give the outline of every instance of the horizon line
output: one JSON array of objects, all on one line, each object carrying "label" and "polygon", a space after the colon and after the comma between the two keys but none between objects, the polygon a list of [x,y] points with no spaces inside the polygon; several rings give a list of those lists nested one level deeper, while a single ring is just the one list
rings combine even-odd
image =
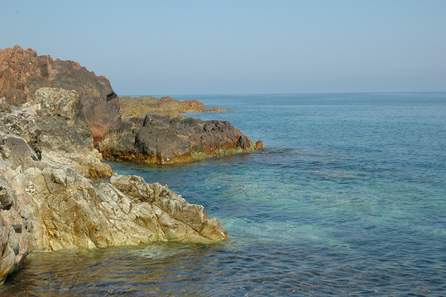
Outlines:
[{"label": "horizon line", "polygon": [[241,96],[264,95],[300,95],[323,94],[328,94],[326,95],[335,94],[446,94],[446,90],[441,91],[320,91],[298,92],[257,92],[247,93],[243,92],[239,93],[224,93],[220,92],[216,93],[166,93],[150,93],[130,94],[124,92],[118,96],[128,96],[132,97],[141,96],[152,96],[156,97],[169,96],[217,96],[221,95],[232,96]]}]

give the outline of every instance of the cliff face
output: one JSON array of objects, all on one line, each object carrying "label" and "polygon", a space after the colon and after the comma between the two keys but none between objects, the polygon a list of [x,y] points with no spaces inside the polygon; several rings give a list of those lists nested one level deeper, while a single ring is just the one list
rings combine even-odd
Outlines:
[{"label": "cliff face", "polygon": [[105,135],[109,128],[114,126],[119,123],[119,104],[118,99],[109,82],[105,77],[97,76],[75,62],[53,59],[49,56],[40,56],[34,51],[30,49],[24,49],[17,47],[0,50],[0,98],[5,98],[6,102],[13,105],[19,105],[33,100],[34,95],[36,90],[45,87],[59,88],[76,91],[79,96],[80,111],[78,116],[84,118],[88,124],[96,141]]}]

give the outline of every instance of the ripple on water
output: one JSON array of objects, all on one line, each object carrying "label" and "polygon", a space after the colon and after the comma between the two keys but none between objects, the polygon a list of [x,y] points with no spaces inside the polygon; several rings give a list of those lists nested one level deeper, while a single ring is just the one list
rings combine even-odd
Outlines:
[{"label": "ripple on water", "polygon": [[[311,100],[303,95],[292,95],[275,97],[249,96],[242,101],[237,97],[223,97],[228,113],[198,115],[204,118],[209,117],[229,120],[253,137],[265,140],[267,147],[265,152],[167,168],[145,167],[126,164],[112,164],[119,173],[140,175],[150,182],[158,181],[171,187],[192,202],[205,205],[210,214],[221,219],[231,236],[228,242],[212,246],[161,244],[148,247],[120,248],[83,252],[63,252],[31,255],[24,267],[0,292],[0,296],[235,296],[409,296],[446,296],[446,164],[446,95],[413,94],[409,95],[325,95],[310,95]],[[209,105],[220,105],[222,98],[209,98]]]}]

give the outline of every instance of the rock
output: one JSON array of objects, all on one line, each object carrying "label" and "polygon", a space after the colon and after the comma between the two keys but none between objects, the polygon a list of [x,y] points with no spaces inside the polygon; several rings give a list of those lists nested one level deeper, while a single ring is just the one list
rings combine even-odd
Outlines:
[{"label": "rock", "polygon": [[[141,124],[148,111],[160,114],[178,115],[178,113],[208,111],[204,104],[196,100],[179,101],[167,96],[160,99],[145,97],[136,99],[127,97],[119,98],[114,92],[109,82],[105,77],[97,76],[75,62],[54,59],[49,56],[39,56],[34,50],[17,47],[0,50],[0,110],[9,114],[9,119],[5,118],[3,122],[8,126],[8,131],[23,137],[39,157],[41,148],[36,143],[51,143],[65,150],[70,146],[63,145],[64,133],[68,133],[69,140],[76,145],[89,138],[82,135],[89,133],[105,158],[116,160],[130,160],[152,164],[166,164],[190,162],[203,159],[253,151],[257,148],[246,136],[226,122],[218,121],[198,122],[194,120],[164,117],[157,117],[150,126]],[[50,138],[39,137],[41,131],[35,131],[36,123],[30,122],[26,113],[17,114],[10,106],[22,106],[40,113],[58,117],[59,125],[45,125],[46,119],[42,116],[36,119],[38,126],[45,129]],[[56,127],[69,120],[74,132],[68,129],[61,131]],[[12,116],[21,116],[23,121],[14,127],[10,122],[18,122]],[[91,176],[103,176],[105,167],[98,172],[92,171]],[[79,129],[86,124],[89,131]],[[166,137],[160,137],[165,131]],[[125,120],[121,120],[121,113]],[[210,111],[219,111],[217,108]]]},{"label": "rock", "polygon": [[0,180],[0,209],[5,210],[9,210],[11,207],[14,201],[14,200],[11,194],[10,190],[6,184]]},{"label": "rock", "polygon": [[[216,219],[209,219],[202,206],[189,203],[179,195],[169,190],[167,186],[163,186],[159,184],[146,184],[142,178],[134,176],[114,176],[110,179],[112,184],[123,192],[139,200],[150,202],[155,207],[159,208],[156,212],[158,217],[164,224],[160,222],[161,228],[166,235],[168,240],[181,241],[190,241],[187,235],[192,236],[193,241],[207,243],[215,241],[225,240],[228,236]],[[170,226],[175,226],[174,230],[169,229]]]},{"label": "rock", "polygon": [[[260,142],[254,143],[245,135],[226,121],[204,121],[186,118],[139,112],[134,116],[121,120],[119,100],[106,78],[98,76],[76,63],[38,55],[32,50],[15,47],[0,51],[0,283],[20,266],[25,256],[35,250],[49,251],[78,248],[101,248],[111,246],[145,244],[157,241],[212,243],[227,239],[227,234],[216,219],[208,217],[202,206],[191,204],[165,186],[145,183],[141,177],[116,175],[102,159],[127,160],[152,164],[168,164],[188,162],[231,154],[249,152],[264,147]],[[178,112],[202,110],[205,106],[196,100],[180,102],[168,96],[155,101],[156,112],[171,110]]]},{"label": "rock", "polygon": [[264,145],[262,141],[258,140],[257,142],[256,140],[255,146],[256,150],[262,150],[264,149]]},{"label": "rock", "polygon": [[120,111],[124,119],[135,117],[139,117],[144,118],[147,113],[154,113],[168,115],[176,115],[188,112],[222,112],[222,108],[208,108],[201,102],[197,100],[177,100],[169,96],[162,97],[159,99],[152,96],[132,97],[124,96],[119,98],[120,106]]},{"label": "rock", "polygon": [[98,145],[98,149],[106,159],[132,161],[149,164],[170,164],[191,162],[204,159],[254,151],[256,147],[251,140],[228,122],[224,121],[204,121],[195,119],[179,117],[172,117],[155,114],[148,114],[143,120],[134,118],[122,124],[120,128],[112,130]]},{"label": "rock", "polygon": [[0,98],[0,112],[11,112],[11,106],[6,102],[6,98],[5,97],[1,97],[3,98]]},{"label": "rock", "polygon": [[79,99],[78,92],[56,88],[38,88],[34,100],[16,107],[10,112],[0,111],[0,283],[4,282],[7,276],[19,268],[25,256],[34,250],[51,251],[63,249],[100,248],[112,246],[145,244],[158,241],[169,241],[203,243],[207,244],[227,239],[226,233],[217,220],[208,217],[202,206],[191,204],[165,186],[145,183],[141,177],[114,175],[109,165],[102,162],[102,156],[94,147],[89,127],[82,119],[75,116]]},{"label": "rock", "polygon": [[2,216],[0,216],[0,253],[1,251],[0,258],[0,284],[3,284],[5,280],[7,275],[13,272],[16,268],[17,263],[15,261],[15,254],[12,246],[16,242],[10,238],[10,229],[6,224]]},{"label": "rock", "polygon": [[[40,207],[34,207],[32,217],[34,229],[33,236],[34,249],[47,251],[77,248],[101,248],[110,246],[129,245],[136,245],[158,241],[179,241],[203,243],[209,243],[225,239],[226,235],[221,227],[214,228],[217,232],[201,234],[201,230],[208,224],[208,219],[201,208],[188,203],[180,198],[166,187],[159,188],[157,184],[147,184],[141,179],[135,187],[146,188],[145,192],[139,193],[134,191],[124,192],[114,185],[114,180],[119,179],[120,189],[131,189],[134,185],[135,177],[125,177],[113,176],[111,183],[104,181],[95,184],[89,179],[82,176],[70,168],[58,169],[45,166],[44,170],[33,169],[24,171],[23,181],[34,186],[33,202]],[[183,209],[191,212],[186,215],[181,215]],[[162,208],[170,203],[171,208]],[[161,205],[162,199],[168,200]],[[165,225],[165,221],[169,221],[169,225]]]},{"label": "rock", "polygon": [[[119,104],[118,99],[109,82],[105,77],[99,76],[76,63],[71,61],[55,60],[48,56],[40,56],[34,51],[30,49],[23,49],[18,46],[0,50],[0,98],[5,98],[7,103],[17,106],[27,102],[33,101],[36,90],[46,87],[63,89],[69,93],[73,91],[77,92],[80,102],[80,111],[79,115],[86,120],[95,140],[102,138],[109,128],[119,123]],[[64,101],[63,97],[56,99],[60,104]],[[38,92],[37,97],[42,95]]]},{"label": "rock", "polygon": [[79,109],[80,100],[78,92],[71,90],[67,90],[59,88],[52,88],[44,87],[36,90],[34,96],[34,101],[41,105],[40,106],[39,109],[49,113],[53,115],[61,116],[71,121],[76,116]]},{"label": "rock", "polygon": [[[2,178],[0,182],[2,190],[0,195],[3,196],[1,200],[2,206],[0,209],[0,285],[4,282],[7,276],[17,270],[25,257],[28,254],[31,241],[30,231],[31,232],[30,226],[27,220],[26,212],[28,207],[29,200],[27,201],[25,197],[19,193],[15,193],[13,185],[7,180],[13,180],[13,172],[9,171],[5,172],[4,167],[0,164],[0,174]],[[4,207],[4,197],[7,197],[8,202],[6,203],[7,207]]]},{"label": "rock", "polygon": [[0,135],[0,154],[4,159],[8,159],[11,164],[18,165],[24,163],[22,162],[27,162],[38,161],[39,157],[34,151],[26,142],[23,138],[17,136],[9,135]]}]

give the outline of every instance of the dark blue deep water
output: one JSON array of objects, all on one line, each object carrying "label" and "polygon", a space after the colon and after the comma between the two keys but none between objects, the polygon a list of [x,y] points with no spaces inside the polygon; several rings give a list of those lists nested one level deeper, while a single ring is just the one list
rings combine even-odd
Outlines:
[{"label": "dark blue deep water", "polygon": [[446,296],[446,93],[383,94],[316,94],[236,96],[196,96],[208,104],[227,108],[228,112],[219,114],[193,114],[202,119],[227,119],[253,138],[265,140],[267,148],[264,152],[174,167],[151,168],[122,164],[112,164],[119,173],[141,175],[148,181],[166,184],[192,202],[205,205],[210,214],[219,218],[230,233],[230,241],[214,246],[176,245],[172,244],[133,248],[108,249],[86,252],[67,252],[31,255],[22,271],[11,279],[4,294],[8,296],[136,296]]}]

